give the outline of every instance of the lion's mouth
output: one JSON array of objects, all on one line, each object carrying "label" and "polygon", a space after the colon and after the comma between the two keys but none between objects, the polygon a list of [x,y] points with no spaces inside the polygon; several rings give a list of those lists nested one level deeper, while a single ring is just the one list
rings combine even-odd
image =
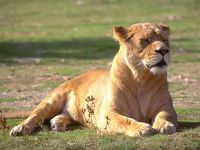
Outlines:
[{"label": "lion's mouth", "polygon": [[166,62],[163,60],[161,60],[161,61],[151,66],[149,66],[149,68],[156,67],[162,67],[167,66]]}]

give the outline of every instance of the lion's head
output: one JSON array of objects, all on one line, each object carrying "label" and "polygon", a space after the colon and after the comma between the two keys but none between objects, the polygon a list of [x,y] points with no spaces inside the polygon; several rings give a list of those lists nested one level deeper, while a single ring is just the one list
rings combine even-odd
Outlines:
[{"label": "lion's head", "polygon": [[119,41],[121,48],[125,51],[124,54],[125,61],[130,68],[133,69],[148,70],[152,73],[155,74],[159,74],[164,73],[167,71],[167,67],[170,61],[170,53],[169,36],[170,30],[168,26],[163,24],[142,23],[138,23],[131,26],[127,28],[121,27],[113,27],[113,35],[116,40]]}]

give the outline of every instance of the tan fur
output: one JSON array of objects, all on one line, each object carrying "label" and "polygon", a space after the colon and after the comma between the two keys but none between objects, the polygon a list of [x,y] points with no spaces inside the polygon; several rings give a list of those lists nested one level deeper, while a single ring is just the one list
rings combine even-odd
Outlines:
[{"label": "tan fur", "polygon": [[9,126],[7,126],[6,120],[1,114],[0,116],[0,130],[7,129],[9,129]]},{"label": "tan fur", "polygon": [[[128,28],[120,27],[113,27],[113,36],[120,44],[120,49],[114,58],[111,69],[109,70],[97,70],[88,72],[80,75],[62,84],[48,95],[35,109],[28,118],[19,125],[15,127],[11,130],[10,135],[14,136],[18,135],[31,134],[34,130],[38,123],[46,120],[51,119],[51,124],[52,130],[58,131],[62,131],[66,130],[68,126],[75,123],[79,123],[87,127],[96,127],[101,133],[110,134],[120,133],[130,136],[144,136],[152,134],[155,131],[162,133],[170,134],[176,132],[177,123],[177,119],[168,89],[167,76],[166,68],[169,63],[169,51],[170,49],[168,40],[170,31],[168,26],[161,24],[156,25],[149,23],[141,23],[132,25]],[[163,60],[165,64],[160,63]]]}]

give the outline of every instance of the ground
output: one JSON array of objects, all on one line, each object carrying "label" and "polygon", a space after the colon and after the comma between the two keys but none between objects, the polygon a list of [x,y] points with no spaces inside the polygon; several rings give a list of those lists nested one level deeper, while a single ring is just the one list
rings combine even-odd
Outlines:
[{"label": "ground", "polygon": [[[72,1],[62,0],[57,1],[51,0],[45,1],[37,0],[31,1],[21,0],[15,1],[0,0],[0,91],[0,113],[15,111],[28,111],[33,109],[47,93],[66,80],[82,72],[96,68],[109,67],[113,57],[118,49],[118,45],[112,38],[112,25],[119,25],[128,26],[134,23],[143,22],[162,22],[170,25],[172,31],[171,40],[172,57],[168,75],[169,87],[177,113],[180,127],[177,133],[172,135],[155,135],[150,137],[140,138],[132,138],[120,135],[114,136],[102,136],[98,135],[95,129],[89,129],[79,126],[72,127],[68,131],[61,133],[50,131],[46,125],[41,125],[41,129],[37,132],[30,136],[14,137],[9,136],[9,129],[0,130],[0,149],[72,149],[180,149],[200,149],[200,41],[200,22],[199,18],[200,8],[200,1],[196,0],[165,0],[142,0],[138,1],[134,0],[76,0]],[[22,119],[8,119],[7,124],[10,128],[19,123]]]}]

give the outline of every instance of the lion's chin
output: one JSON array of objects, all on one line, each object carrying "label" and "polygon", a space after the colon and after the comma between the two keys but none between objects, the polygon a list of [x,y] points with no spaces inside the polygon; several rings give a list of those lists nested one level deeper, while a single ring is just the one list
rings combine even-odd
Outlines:
[{"label": "lion's chin", "polygon": [[155,66],[150,68],[150,72],[155,75],[163,74],[167,72],[167,66],[157,67],[159,66]]}]

